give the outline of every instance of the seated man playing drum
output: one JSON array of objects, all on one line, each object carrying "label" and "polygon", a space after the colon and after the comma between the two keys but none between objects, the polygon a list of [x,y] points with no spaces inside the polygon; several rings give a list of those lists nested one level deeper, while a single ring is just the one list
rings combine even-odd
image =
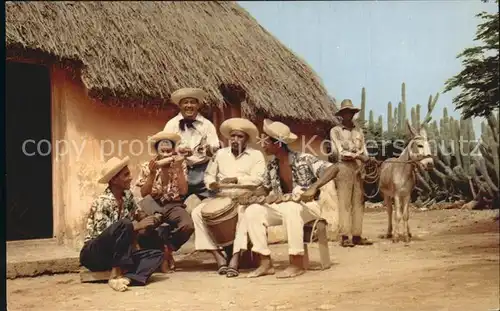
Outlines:
[{"label": "seated man playing drum", "polygon": [[[221,124],[220,131],[223,136],[229,139],[230,146],[218,150],[206,170],[204,179],[208,188],[214,191],[218,191],[217,198],[210,198],[204,201],[193,210],[191,214],[195,227],[195,249],[208,251],[213,254],[218,265],[218,274],[230,277],[238,277],[239,253],[241,249],[246,250],[248,244],[246,227],[242,221],[243,205],[234,205],[238,210],[238,221],[234,238],[232,255],[229,263],[220,250],[220,246],[214,240],[202,214],[208,207],[212,208],[215,204],[228,204],[226,200],[219,197],[230,197],[235,199],[240,195],[244,195],[245,191],[236,188],[240,185],[260,186],[263,181],[266,167],[263,152],[247,146],[248,141],[255,141],[259,133],[257,127],[247,119],[233,118],[225,121]],[[227,189],[232,184],[234,189]],[[220,208],[228,207],[220,205]]]},{"label": "seated man playing drum", "polygon": [[[172,253],[177,250],[188,241],[194,231],[194,226],[191,218],[189,214],[185,209],[183,202],[188,191],[187,176],[187,168],[184,156],[175,152],[174,148],[180,140],[180,136],[176,134],[162,131],[150,137],[151,146],[158,155],[150,161],[145,163],[141,167],[141,171],[136,186],[140,188],[140,193],[143,198],[151,196],[161,208],[161,212],[164,222],[167,226],[159,227],[156,231],[161,238],[164,250],[165,260],[161,268],[162,272],[175,269],[175,264]],[[157,235],[151,235],[149,240],[142,236],[139,240],[139,244],[150,246],[158,244]]]},{"label": "seated man playing drum", "polygon": [[154,216],[145,217],[140,222],[134,221],[137,210],[137,206],[130,188],[132,178],[128,166],[129,158],[120,159],[115,157],[107,161],[102,171],[102,176],[98,182],[108,185],[103,194],[99,195],[93,202],[87,220],[87,232],[84,245],[80,253],[80,261],[81,265],[92,271],[106,271],[111,270],[110,278],[108,284],[114,291],[125,291],[132,282],[139,285],[145,285],[148,279],[162,263],[163,253],[156,249],[147,249],[137,250],[134,246],[135,237],[137,233],[158,224],[158,219]]},{"label": "seated man playing drum", "polygon": [[284,224],[287,233],[289,248],[290,266],[276,277],[280,278],[286,278],[298,276],[305,272],[303,262],[304,248],[303,244],[304,234],[303,228],[306,223],[321,218],[321,211],[318,202],[320,188],[336,177],[338,170],[337,166],[309,154],[290,150],[287,144],[291,143],[297,139],[296,135],[290,131],[289,127],[280,122],[276,122],[266,119],[263,126],[263,130],[267,136],[264,148],[265,152],[274,156],[267,166],[267,171],[263,185],[269,193],[263,204],[253,204],[247,207],[244,216],[250,238],[253,245],[252,251],[261,255],[261,265],[247,277],[253,277],[274,274],[274,271],[267,240],[267,227]]}]

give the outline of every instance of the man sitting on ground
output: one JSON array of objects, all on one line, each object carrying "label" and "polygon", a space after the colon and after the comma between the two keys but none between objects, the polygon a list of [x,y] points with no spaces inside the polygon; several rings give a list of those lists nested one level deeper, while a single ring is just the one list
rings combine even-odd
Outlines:
[{"label": "man sitting on ground", "polygon": [[[274,156],[267,166],[267,172],[263,185],[270,192],[266,200],[266,204],[254,204],[247,207],[244,216],[250,238],[253,245],[252,251],[261,254],[261,265],[247,277],[253,277],[274,274],[270,251],[267,240],[267,227],[284,224],[286,229],[289,247],[290,264],[288,268],[276,277],[281,278],[295,277],[304,273],[303,261],[304,249],[303,243],[304,235],[303,228],[306,223],[322,217],[318,201],[320,188],[336,177],[339,169],[330,163],[319,159],[310,154],[291,151],[287,146],[298,138],[290,131],[289,127],[280,122],[273,122],[266,119],[262,130],[268,135],[268,140],[264,147],[265,152]],[[282,194],[301,193],[299,202],[289,201],[281,202]]]},{"label": "man sitting on ground", "polygon": [[157,224],[158,220],[153,216],[149,216],[138,222],[133,221],[137,206],[130,190],[132,178],[128,166],[129,158],[120,159],[115,157],[106,162],[99,183],[109,184],[103,194],[93,201],[87,221],[87,234],[84,245],[80,253],[80,264],[91,271],[112,271],[108,283],[111,288],[117,291],[125,291],[132,282],[141,285],[145,285],[148,279],[161,264],[163,255],[162,251],[151,249],[134,250],[135,234]]},{"label": "man sitting on ground", "polygon": [[143,164],[141,170],[136,186],[140,188],[140,193],[143,198],[151,196],[158,205],[161,210],[160,212],[163,216],[163,220],[167,226],[162,226],[157,229],[156,233],[140,239],[139,243],[148,247],[158,247],[159,240],[154,238],[160,236],[162,241],[165,256],[165,260],[161,268],[162,272],[172,271],[175,270],[175,264],[172,253],[176,251],[189,240],[194,231],[194,227],[193,222],[189,214],[185,209],[183,202],[188,192],[187,173],[187,166],[184,156],[175,152],[175,147],[181,138],[178,134],[161,131],[150,138],[151,145],[158,155],[150,161]]},{"label": "man sitting on ground", "polygon": [[[253,123],[246,119],[238,118],[233,118],[225,121],[221,124],[220,129],[222,135],[229,139],[230,146],[222,149],[218,150],[209,165],[205,173],[205,183],[208,188],[215,191],[219,189],[221,184],[228,184],[251,185],[258,186],[262,184],[266,168],[264,155],[259,151],[247,146],[249,140],[254,141],[258,135],[258,129]],[[239,255],[240,250],[247,248],[247,231],[242,217],[243,207],[239,205],[239,215],[235,240],[233,244],[233,252],[229,263],[212,239],[209,233],[208,229],[203,220],[201,212],[207,201],[204,201],[193,210],[191,215],[195,226],[195,246],[197,250],[210,251],[214,256],[218,265],[218,273],[230,277],[234,277],[238,276]],[[230,190],[236,189],[220,189],[219,196],[229,196],[236,194]]]}]

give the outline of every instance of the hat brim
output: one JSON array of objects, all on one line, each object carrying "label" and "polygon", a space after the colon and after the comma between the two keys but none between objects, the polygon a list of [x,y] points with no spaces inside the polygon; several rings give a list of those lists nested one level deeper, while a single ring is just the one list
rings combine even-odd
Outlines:
[{"label": "hat brim", "polygon": [[201,89],[193,88],[184,88],[186,89],[181,89],[171,94],[171,100],[175,105],[179,105],[179,104],[182,99],[189,98],[193,98],[197,99],[200,105],[204,105],[204,99],[206,98],[207,94],[206,92]]},{"label": "hat brim", "polygon": [[127,155],[119,162],[107,171],[98,181],[99,183],[104,184],[108,184],[111,179],[118,174],[121,170],[127,166],[128,166],[130,159]]},{"label": "hat brim", "polygon": [[345,107],[343,108],[342,108],[335,113],[336,116],[340,114],[343,111],[348,110],[355,111],[353,112],[357,113],[362,110],[360,108],[350,107]]},{"label": "hat brim", "polygon": [[177,144],[181,139],[180,135],[163,131],[160,131],[154,135],[149,138],[149,140],[151,148],[154,148],[155,144],[163,140],[169,140],[174,142],[174,144]]},{"label": "hat brim", "polygon": [[298,136],[292,132],[287,136],[289,137],[283,137],[278,134],[271,129],[270,125],[274,122],[268,119],[264,119],[263,124],[263,132],[272,138],[285,143],[285,144],[289,144],[292,143],[297,140]]},{"label": "hat brim", "polygon": [[258,135],[259,137],[259,132],[257,128],[253,123],[246,119],[238,118],[233,118],[225,121],[221,124],[220,129],[221,134],[226,138],[229,139],[232,131],[236,130],[241,131],[246,133],[249,137],[250,142],[256,142]]}]

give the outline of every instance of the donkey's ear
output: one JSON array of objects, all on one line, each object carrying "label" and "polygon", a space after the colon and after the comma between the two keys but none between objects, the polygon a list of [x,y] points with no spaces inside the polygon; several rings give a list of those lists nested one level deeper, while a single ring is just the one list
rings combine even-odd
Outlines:
[{"label": "donkey's ear", "polygon": [[408,129],[412,137],[418,136],[417,132],[410,123],[408,119],[407,122],[406,121]]}]

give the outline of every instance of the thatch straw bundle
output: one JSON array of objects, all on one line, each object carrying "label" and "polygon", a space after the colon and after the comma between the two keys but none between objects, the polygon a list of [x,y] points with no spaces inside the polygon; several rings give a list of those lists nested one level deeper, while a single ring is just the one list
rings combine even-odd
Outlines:
[{"label": "thatch straw bundle", "polygon": [[226,84],[238,85],[246,91],[248,97],[241,108],[248,117],[264,112],[271,117],[280,117],[311,121],[317,120],[329,121],[333,118],[334,106],[325,89],[312,69],[266,31],[243,9],[234,2],[203,2],[177,1],[173,2],[24,2],[6,3],[6,47],[8,52],[16,50],[41,52],[61,60],[73,60],[82,64],[82,81],[93,96],[111,96],[124,99],[157,98],[168,99],[171,93],[181,87],[202,87],[210,94],[210,103],[220,105],[224,102],[219,88]]}]

